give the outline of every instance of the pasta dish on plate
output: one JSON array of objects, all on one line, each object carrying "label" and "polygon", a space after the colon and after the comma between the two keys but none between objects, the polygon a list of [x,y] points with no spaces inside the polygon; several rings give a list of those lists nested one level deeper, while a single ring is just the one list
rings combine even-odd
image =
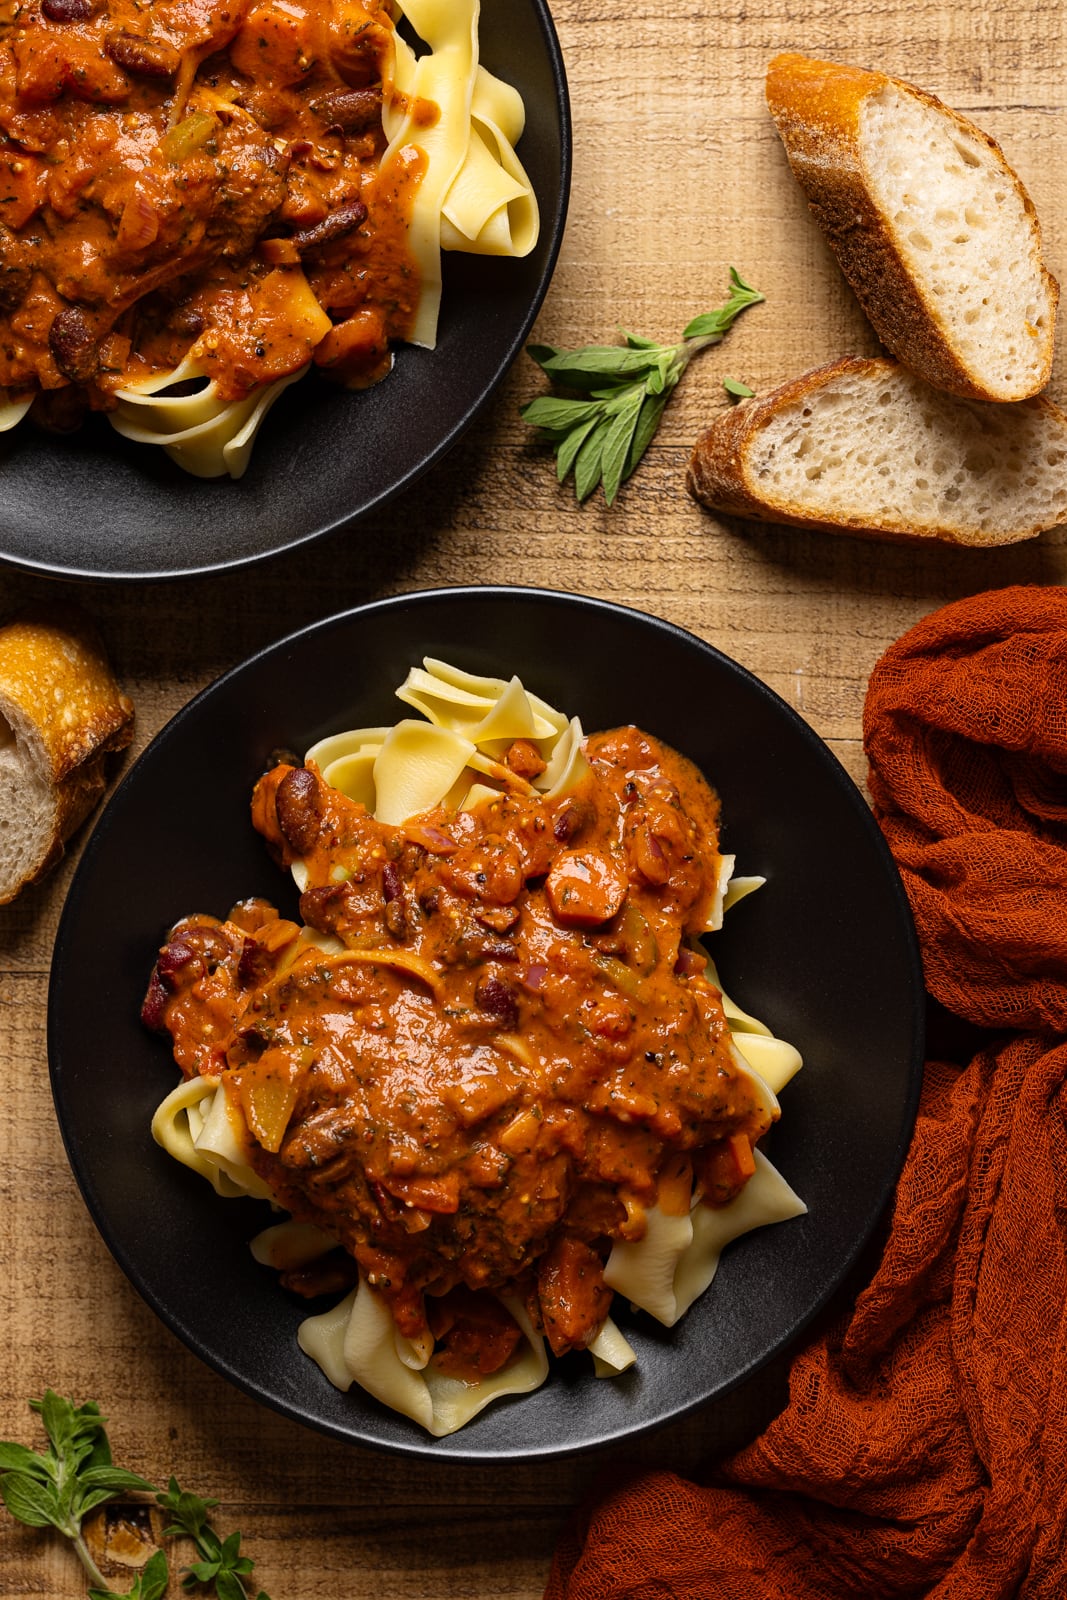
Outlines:
[{"label": "pasta dish on plate", "polygon": [[152,1125],[157,1142],[228,1195],[257,1195],[291,1214],[255,1239],[254,1254],[294,1293],[337,1300],[301,1324],[300,1345],[340,1389],[356,1384],[438,1436],[455,1431],[495,1397],[536,1389],[548,1374],[548,1356],[587,1351],[601,1376],[622,1373],[636,1356],[611,1313],[615,1294],[671,1326],[711,1283],[723,1245],[752,1227],[798,1215],[805,1208],[758,1146],[779,1115],[778,1093],[801,1064],[797,1051],[726,997],[700,937],[720,928],[726,908],[761,881],[738,879],[718,847],[718,802],[699,771],[681,755],[632,725],[591,735],[514,680],[476,677],[429,659],[396,692],[420,717],[332,736],[266,772],[253,791],[252,822],[300,888],[299,923],[260,900],[241,901],[224,920],[198,913],[177,922],[160,952],[144,1002],[143,1021],[169,1035],[184,1080],[162,1103]]},{"label": "pasta dish on plate", "polygon": [[183,467],[199,476],[241,476],[263,417],[282,390],[314,367],[349,386],[366,386],[388,373],[395,341],[435,344],[444,249],[521,257],[532,249],[539,231],[536,201],[514,147],[525,124],[522,98],[478,61],[479,0],[87,0],[29,0],[3,7],[0,66],[0,430],[14,426],[30,409],[45,426],[68,432],[92,407],[131,439],[159,444]]}]

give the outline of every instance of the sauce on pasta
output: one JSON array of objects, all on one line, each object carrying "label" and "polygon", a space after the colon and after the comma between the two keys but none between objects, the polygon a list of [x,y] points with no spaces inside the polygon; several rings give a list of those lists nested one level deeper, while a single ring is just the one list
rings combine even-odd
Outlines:
[{"label": "sauce on pasta", "polygon": [[442,806],[391,827],[323,782],[315,768],[279,765],[258,783],[252,819],[282,864],[305,863],[301,919],[336,944],[325,951],[300,942],[299,927],[262,902],[244,902],[224,921],[199,915],[178,923],[161,953],[145,1002],[145,1022],[168,1030],[185,1076],[221,1079],[240,1118],[250,1163],[294,1217],[326,1228],[344,1248],[288,1278],[289,1286],[315,1294],[355,1283],[357,1266],[387,1302],[401,1335],[436,1339],[439,1370],[468,1378],[506,1365],[520,1332],[491,1290],[518,1294],[557,1354],[588,1346],[605,1320],[612,1299],[602,1269],[613,1242],[641,1239],[650,1208],[687,1215],[694,1190],[713,1206],[730,1202],[754,1170],[752,1148],[771,1122],[767,1105],[733,1054],[721,997],[685,941],[705,928],[719,875],[716,798],[691,762],[630,726],[586,740],[587,775],[566,795],[537,794],[527,780],[543,767],[535,744],[517,739],[506,754],[507,787],[459,812]]},{"label": "sauce on pasta", "polygon": [[[114,390],[175,368],[191,350],[222,401],[236,400],[314,361],[349,385],[369,383],[387,371],[389,342],[410,334],[421,285],[407,242],[408,219],[421,171],[413,149],[383,170],[383,76],[391,59],[393,22],[385,0],[2,0],[0,48],[0,388],[15,396],[34,393],[45,420],[70,427],[86,405],[108,409]],[[433,121],[436,106],[415,107],[416,120]]]}]

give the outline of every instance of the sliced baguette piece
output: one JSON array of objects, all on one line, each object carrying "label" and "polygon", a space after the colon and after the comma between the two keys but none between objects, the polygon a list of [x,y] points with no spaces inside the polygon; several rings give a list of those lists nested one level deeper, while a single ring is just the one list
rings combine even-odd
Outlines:
[{"label": "sliced baguette piece", "polygon": [[105,754],[126,747],[132,735],[133,705],[114,680],[92,625],[79,614],[67,610],[50,613],[29,613],[0,626],[0,904],[7,904],[28,884],[40,879],[62,857],[64,844],[100,799],[106,785]]},{"label": "sliced baguette piece", "polygon": [[708,508],[742,517],[868,537],[898,540],[933,539],[977,547],[1012,544],[1067,521],[1067,415],[1043,397],[1012,405],[958,399],[933,388],[891,359],[849,357],[802,375],[766,395],[722,412],[696,443],[688,470],[688,488]]},{"label": "sliced baguette piece", "polygon": [[894,77],[787,53],[774,58],[768,69],[765,94],[793,170],[846,276],[885,347],[931,384],[964,397],[1011,402],[1036,394],[1047,385],[1052,365],[1059,286],[1043,264],[1040,228],[1032,201],[995,140],[930,94]]}]

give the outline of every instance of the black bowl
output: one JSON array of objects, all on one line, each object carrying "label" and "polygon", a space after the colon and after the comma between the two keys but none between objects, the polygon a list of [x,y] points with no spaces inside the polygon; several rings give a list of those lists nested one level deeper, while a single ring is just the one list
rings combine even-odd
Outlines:
[{"label": "black bowl", "polygon": [[522,347],[548,287],[561,243],[569,194],[571,159],[569,108],[563,62],[546,0],[481,0],[481,56],[487,67],[522,91],[528,120],[519,148],[541,208],[541,234],[535,250],[522,261],[446,255],[440,336],[434,352],[401,346],[390,378],[369,390],[351,393],[311,374],[280,397],[259,435],[247,473],[241,481],[192,479],[156,448],[125,441],[100,417],[70,438],[55,440],[26,423],[0,438],[4,491],[0,514],[0,559],[34,571],[85,578],[156,578],[199,573],[248,563],[356,521],[410,485],[455,443],[499,384]]},{"label": "black bowl", "polygon": [[[124,1271],[161,1318],[205,1361],[260,1400],[329,1434],[409,1452],[470,1459],[560,1453],[638,1432],[723,1393],[791,1341],[844,1278],[892,1193],[912,1123],[922,1056],[923,981],[909,912],[892,859],[859,791],[813,731],[757,679],[704,643],[667,623],[598,601],[520,588],[428,591],[361,607],[302,630],[219,680],[173,719],[126,777],[97,824],[74,878],[57,937],[49,1000],[49,1052],[56,1108],[74,1171],[98,1228]],[[295,890],[270,861],[248,818],[249,789],[276,747],[303,749],[328,732],[397,719],[393,689],[426,653],[481,673],[520,674],[531,688],[593,729],[635,721],[693,758],[722,796],[723,848],[737,853],[740,871],[765,874],[767,886],[732,910],[714,947],[726,989],[804,1053],[805,1068],[786,1090],[770,1156],[809,1205],[808,1216],[751,1234],[729,1247],[714,1285],[672,1332],[622,1311],[639,1364],[619,1381],[597,1380],[584,1358],[567,1358],[537,1394],[494,1404],[458,1434],[438,1442],[356,1390],[342,1396],[298,1350],[295,1333],[307,1311],[249,1256],[247,1241],[265,1222],[262,1204],[224,1200],[153,1145],[148,1126],[157,1103],[178,1078],[166,1043],[142,1030],[138,1008],[164,929],[188,911],[224,914],[236,899],[260,893],[294,914]]]}]

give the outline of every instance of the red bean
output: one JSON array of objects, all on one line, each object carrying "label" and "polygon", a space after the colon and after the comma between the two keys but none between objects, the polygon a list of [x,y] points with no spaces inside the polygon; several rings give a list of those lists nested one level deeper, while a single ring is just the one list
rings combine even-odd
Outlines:
[{"label": "red bean", "polygon": [[511,987],[495,976],[488,976],[479,982],[475,991],[475,1001],[479,1008],[493,1018],[503,1032],[515,1032],[519,1022],[517,998]]},{"label": "red bean", "polygon": [[[114,63],[130,75],[165,81],[175,76],[181,64],[181,56],[178,50],[163,39],[151,39],[123,32],[117,32],[106,35],[104,48],[106,53]],[[72,0],[60,0],[66,5]]]},{"label": "red bean", "polygon": [[83,384],[91,382],[99,369],[99,350],[97,337],[82,310],[74,305],[63,308],[54,318],[49,331],[49,349],[61,373],[73,382]]},{"label": "red bean", "polygon": [[308,855],[314,848],[321,830],[321,799],[319,783],[314,774],[305,768],[293,768],[279,784],[276,795],[276,806],[279,826],[285,839],[298,856]]},{"label": "red bean", "polygon": [[41,13],[47,20],[57,23],[79,22],[88,20],[93,12],[93,0],[41,0]]},{"label": "red bean", "polygon": [[336,90],[318,97],[310,102],[311,108],[328,127],[337,127],[344,133],[362,132],[380,124],[382,112],[381,92],[376,89],[358,90]]}]

